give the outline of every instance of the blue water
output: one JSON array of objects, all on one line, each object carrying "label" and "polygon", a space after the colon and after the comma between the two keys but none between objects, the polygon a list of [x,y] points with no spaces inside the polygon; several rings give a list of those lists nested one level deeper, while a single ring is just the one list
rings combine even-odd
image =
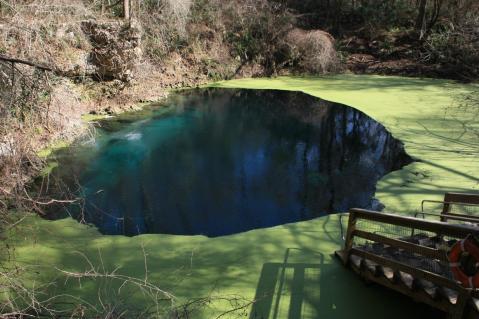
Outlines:
[{"label": "blue water", "polygon": [[178,93],[167,102],[146,112],[127,115],[111,120],[100,122],[101,127],[95,141],[81,143],[57,155],[60,165],[53,175],[52,180],[62,181],[62,187],[51,187],[51,191],[67,188],[75,195],[83,198],[81,204],[62,207],[62,214],[51,214],[50,218],[62,218],[69,214],[82,221],[96,225],[102,233],[133,235],[145,233],[184,234],[201,234],[213,237],[310,219],[327,214],[345,211],[352,207],[370,208],[378,204],[373,200],[376,183],[382,176],[411,162],[401,143],[392,137],[383,126],[366,115],[350,107],[325,101],[297,92],[250,90],[202,89]]}]

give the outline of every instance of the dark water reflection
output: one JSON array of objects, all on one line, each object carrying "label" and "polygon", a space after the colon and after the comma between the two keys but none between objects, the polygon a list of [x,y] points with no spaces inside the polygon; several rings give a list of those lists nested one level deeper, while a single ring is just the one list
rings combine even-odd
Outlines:
[{"label": "dark water reflection", "polygon": [[[182,93],[169,101],[169,106],[155,109],[141,119],[122,118],[103,122],[103,127],[106,132],[93,144],[70,148],[68,152],[59,155],[61,167],[53,173],[73,189],[73,176],[77,176],[85,203],[82,208],[68,206],[69,213],[97,226],[102,233],[134,235],[142,233],[199,234],[219,236],[309,219],[330,213],[345,211],[352,207],[370,208],[374,203],[375,184],[382,176],[411,162],[401,143],[390,135],[383,126],[361,112],[346,106],[325,101],[298,92],[204,89]],[[64,217],[66,213],[51,216],[55,218]]]}]

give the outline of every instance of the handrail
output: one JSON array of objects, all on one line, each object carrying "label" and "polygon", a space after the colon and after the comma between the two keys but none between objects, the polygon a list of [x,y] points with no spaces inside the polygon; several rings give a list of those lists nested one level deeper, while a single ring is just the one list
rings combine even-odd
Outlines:
[{"label": "handrail", "polygon": [[421,205],[421,211],[424,212],[424,203],[428,202],[430,203],[434,203],[454,205],[466,206],[479,207],[479,204],[473,203],[458,202],[454,201],[450,201],[430,200],[424,199],[426,200],[422,200]]},{"label": "handrail", "polygon": [[412,228],[420,229],[433,232],[442,235],[460,237],[464,237],[470,234],[477,236],[479,236],[479,228],[467,225],[450,224],[445,222],[427,220],[387,213],[382,213],[361,209],[350,209],[350,218],[358,218],[392,224]]},{"label": "handrail", "polygon": [[[445,212],[446,208],[445,206],[451,205],[455,205],[475,207],[479,207],[479,203],[475,201],[479,198],[479,194],[453,193],[446,193],[444,198],[455,198],[466,199],[473,198],[472,202],[451,201],[453,200],[446,201],[446,200],[441,201],[437,200],[428,200],[426,199],[421,201],[421,212],[417,212],[414,214],[414,218],[417,218],[419,214],[422,214],[424,219],[426,215],[439,217],[441,221],[445,221],[448,219],[461,221],[475,223],[479,223],[479,216],[472,216],[470,215]],[[424,212],[424,203],[436,203],[443,204],[442,213],[440,214],[428,213]],[[340,213],[339,218],[340,235],[342,240],[345,241],[344,227],[342,219],[344,215]],[[414,228],[411,233],[414,234]]]},{"label": "handrail", "polygon": [[446,192],[443,200],[447,202],[460,203],[479,204],[479,193],[471,194],[473,193],[462,193]]},{"label": "handrail", "polygon": [[423,215],[423,218],[425,218],[424,205],[426,203],[438,203],[442,204],[441,215],[440,220],[446,222],[448,220],[467,221],[465,222],[479,223],[479,216],[470,215],[455,213],[450,213],[451,205],[466,207],[479,207],[479,194],[453,193],[445,193],[443,201],[433,200],[423,200],[421,203],[421,211]]},{"label": "handrail", "polygon": [[353,230],[353,237],[358,237],[376,242],[382,243],[389,246],[393,246],[409,251],[416,253],[429,258],[436,259],[443,261],[448,261],[447,257],[444,252],[444,251],[437,249],[424,246],[398,239],[391,238],[377,234],[365,231],[357,230]]},{"label": "handrail", "polygon": [[424,220],[425,215],[438,217],[439,218],[443,218],[445,217],[449,219],[453,219],[461,221],[469,222],[474,223],[479,223],[479,217],[469,216],[471,215],[459,214],[454,214],[450,213],[444,214],[428,213],[422,212],[417,212],[413,215],[416,219],[419,214],[422,214]]}]

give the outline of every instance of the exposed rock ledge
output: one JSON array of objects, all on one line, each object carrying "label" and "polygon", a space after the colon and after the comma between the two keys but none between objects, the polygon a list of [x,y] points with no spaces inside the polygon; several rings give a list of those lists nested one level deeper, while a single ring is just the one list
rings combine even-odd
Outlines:
[{"label": "exposed rock ledge", "polygon": [[141,50],[140,45],[142,32],[139,23],[133,20],[131,23],[126,23],[117,21],[99,22],[92,20],[88,20],[81,23],[81,27],[83,31],[88,37],[92,46],[92,50],[89,56],[89,61],[95,68],[95,74],[102,80],[112,80],[117,79],[126,82],[132,81],[135,68],[141,56]]}]

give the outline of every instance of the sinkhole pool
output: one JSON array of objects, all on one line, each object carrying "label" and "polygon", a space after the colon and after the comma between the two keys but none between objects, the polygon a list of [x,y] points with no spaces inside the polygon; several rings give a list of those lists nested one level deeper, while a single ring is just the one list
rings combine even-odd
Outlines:
[{"label": "sinkhole pool", "polygon": [[58,164],[48,178],[48,188],[44,179],[38,191],[47,192],[58,197],[69,195],[81,198],[77,203],[53,207],[48,214],[48,218],[55,219],[71,216],[83,222],[94,224],[103,234],[121,234],[130,236],[146,233],[219,236],[311,219],[331,213],[344,212],[353,207],[376,208],[380,205],[374,198],[376,182],[383,176],[412,162],[400,141],[395,139],[381,124],[354,108],[320,99],[298,92],[265,90],[223,89],[196,89],[176,93],[165,102],[142,112],[127,114],[100,122],[94,138],[84,139],[53,155]]}]

